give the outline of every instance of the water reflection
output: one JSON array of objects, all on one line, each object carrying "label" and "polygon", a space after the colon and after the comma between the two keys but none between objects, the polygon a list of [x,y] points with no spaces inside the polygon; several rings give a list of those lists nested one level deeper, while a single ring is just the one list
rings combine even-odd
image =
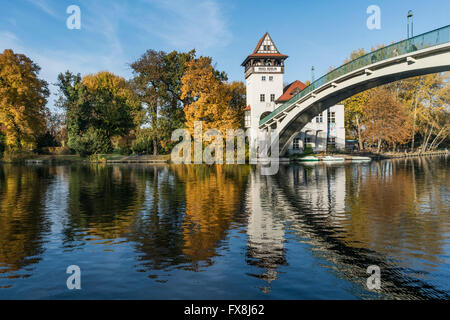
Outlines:
[{"label": "water reflection", "polygon": [[250,273],[250,275],[263,280],[268,284],[260,287],[263,292],[268,293],[271,289],[271,282],[277,279],[279,266],[287,264],[284,245],[285,237],[283,218],[277,212],[276,196],[270,179],[265,179],[259,175],[259,170],[254,169],[251,173],[250,184],[248,189],[247,204],[249,213],[247,230],[248,238],[246,258],[247,263],[260,269],[260,273]]},{"label": "water reflection", "polygon": [[[5,165],[0,167],[0,278],[6,278],[10,279],[20,277],[28,277],[32,271],[32,268],[26,268],[37,263],[41,260],[44,253],[43,245],[43,237],[50,229],[48,218],[44,212],[46,191],[55,172],[54,168],[41,168],[37,169]],[[11,286],[8,283],[6,287]]]},{"label": "water reflection", "polygon": [[[331,262],[339,276],[364,286],[367,277],[366,268],[370,265],[379,265],[383,274],[383,286],[380,293],[390,298],[448,298],[448,293],[438,286],[448,289],[448,285],[438,279],[431,285],[433,269],[445,263],[445,246],[448,240],[448,188],[446,177],[447,167],[433,166],[432,170],[429,165],[432,159],[413,159],[377,162],[372,164],[343,166],[284,167],[281,174],[272,179],[280,192],[275,193],[288,202],[288,206],[295,214],[287,213],[284,221],[295,220],[294,229],[298,229],[301,237],[313,242],[320,256]],[[426,173],[428,179],[418,179],[417,175],[423,175],[422,168]],[[365,292],[357,292],[356,296],[365,296]]]},{"label": "water reflection", "polygon": [[192,262],[192,266],[196,271],[201,260],[206,266],[212,263],[211,258],[216,255],[216,249],[225,238],[227,231],[233,222],[239,219],[243,205],[244,197],[244,188],[246,184],[249,168],[248,166],[220,166],[174,166],[174,170],[178,179],[185,184],[185,212],[183,224],[183,253]]},{"label": "water reflection", "polygon": [[[179,296],[179,286],[190,292],[199,281],[218,295],[207,298],[222,298],[224,292],[233,287],[237,298],[241,293],[250,298],[264,296],[289,299],[307,297],[306,291],[315,291],[320,298],[359,297],[364,298],[448,298],[449,283],[448,256],[450,202],[447,157],[435,157],[376,162],[363,164],[299,165],[282,166],[276,176],[261,176],[259,168],[254,166],[108,165],[40,166],[0,166],[0,286],[5,290],[20,290],[25,284],[13,279],[24,278],[35,286],[55,288],[54,284],[43,283],[34,267],[47,260],[47,270],[62,268],[73,257],[109,271],[92,273],[91,282],[102,284],[100,294],[112,291],[125,297],[155,296],[154,280],[163,285],[168,295]],[[366,268],[370,265],[379,265],[382,273],[382,289],[374,293],[366,289]],[[329,280],[337,281],[333,292],[316,289],[328,285]],[[118,272],[124,284],[119,289],[107,284],[116,280]],[[54,296],[63,295],[62,289],[52,289]],[[189,298],[202,297],[201,293],[195,293]],[[219,274],[222,280],[218,282],[214,280]]]}]

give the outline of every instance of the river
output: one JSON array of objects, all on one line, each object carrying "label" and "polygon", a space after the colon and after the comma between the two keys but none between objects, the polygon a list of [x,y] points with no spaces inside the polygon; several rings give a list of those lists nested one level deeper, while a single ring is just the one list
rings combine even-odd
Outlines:
[{"label": "river", "polygon": [[[275,176],[262,176],[258,166],[242,165],[117,165],[95,164],[52,165],[0,165],[0,299],[435,299],[448,299],[450,294],[450,173],[448,156],[435,156],[359,163],[282,165]],[[81,290],[69,290],[66,284],[68,278],[67,267],[77,265],[81,272]],[[367,288],[368,266],[377,266],[380,271],[380,289]]]}]

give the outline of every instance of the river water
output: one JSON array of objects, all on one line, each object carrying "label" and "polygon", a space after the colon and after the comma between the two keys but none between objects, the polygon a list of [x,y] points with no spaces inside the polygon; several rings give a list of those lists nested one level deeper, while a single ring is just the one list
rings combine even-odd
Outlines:
[{"label": "river water", "polygon": [[[192,165],[98,165],[84,164],[55,166],[37,165],[0,165],[0,299],[434,299],[448,299],[450,294],[450,181],[449,158],[445,156],[356,163],[295,165],[281,166],[277,175],[261,176],[259,167],[247,165],[210,166]],[[81,271],[81,290],[68,290],[66,283],[68,277],[67,266],[78,265]],[[380,271],[380,289],[368,289],[368,266],[377,266]]]}]

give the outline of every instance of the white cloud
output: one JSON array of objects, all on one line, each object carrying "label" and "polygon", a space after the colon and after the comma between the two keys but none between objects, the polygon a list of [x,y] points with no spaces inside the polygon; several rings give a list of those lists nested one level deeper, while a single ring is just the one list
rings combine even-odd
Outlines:
[{"label": "white cloud", "polygon": [[[52,106],[55,99],[56,87],[52,85],[56,80],[59,73],[69,70],[83,75],[103,70],[108,70],[122,76],[128,77],[131,72],[126,64],[133,58],[126,55],[120,36],[120,27],[126,24],[137,33],[130,35],[134,39],[148,39],[150,34],[161,39],[169,45],[179,50],[183,50],[195,48],[201,50],[213,47],[222,47],[228,45],[231,40],[231,35],[222,9],[216,0],[201,0],[197,1],[177,0],[168,1],[162,0],[141,0],[140,6],[123,2],[111,2],[103,3],[91,1],[81,5],[82,15],[82,32],[89,34],[86,39],[90,37],[97,40],[96,49],[89,47],[82,47],[70,50],[60,50],[31,47],[24,42],[13,32],[0,30],[0,49],[11,48],[16,52],[25,54],[38,64],[41,68],[40,76],[48,82],[52,93],[48,105]],[[28,0],[47,14],[56,18],[55,11],[46,0]],[[129,46],[134,45],[127,40],[125,44]]]},{"label": "white cloud", "polygon": [[217,1],[209,0],[192,1],[182,0],[164,1],[166,0],[146,0],[144,1],[151,6],[146,10],[135,12],[124,16],[128,23],[132,24],[146,32],[153,34],[164,40],[170,45],[182,49],[196,48],[200,49],[204,49],[217,46],[222,47],[227,45],[231,42],[232,35],[228,27],[224,11]]},{"label": "white cloud", "polygon": [[46,0],[26,0],[30,3],[37,7],[43,11],[47,14],[55,18],[60,18],[60,15],[57,15],[56,13],[51,7]]},{"label": "white cloud", "polygon": [[16,35],[11,32],[7,31],[0,31],[0,48],[6,49],[7,48],[11,48],[18,43],[18,39]]}]

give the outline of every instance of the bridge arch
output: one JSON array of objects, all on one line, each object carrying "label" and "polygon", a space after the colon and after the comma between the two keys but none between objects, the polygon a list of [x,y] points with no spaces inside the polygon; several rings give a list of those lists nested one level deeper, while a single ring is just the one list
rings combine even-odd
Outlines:
[{"label": "bridge arch", "polygon": [[[285,154],[289,145],[307,123],[324,110],[358,93],[381,85],[411,77],[450,70],[450,25],[445,27],[405,40],[377,50],[354,60],[332,71],[314,82],[260,121],[259,126],[260,131],[269,131],[278,134],[280,157]],[[272,129],[276,126],[276,130]]]}]

